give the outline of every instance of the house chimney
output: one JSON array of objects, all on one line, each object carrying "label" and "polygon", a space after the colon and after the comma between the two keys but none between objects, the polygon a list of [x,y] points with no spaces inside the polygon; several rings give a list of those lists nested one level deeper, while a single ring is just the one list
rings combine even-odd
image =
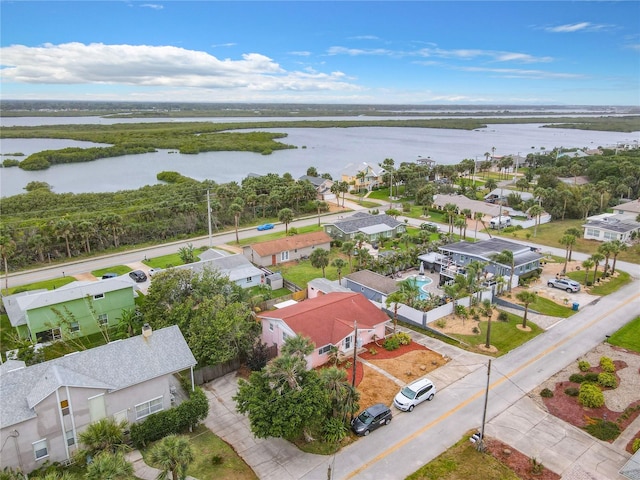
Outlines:
[{"label": "house chimney", "polygon": [[145,340],[152,336],[152,329],[148,323],[145,323],[142,328],[142,334]]}]

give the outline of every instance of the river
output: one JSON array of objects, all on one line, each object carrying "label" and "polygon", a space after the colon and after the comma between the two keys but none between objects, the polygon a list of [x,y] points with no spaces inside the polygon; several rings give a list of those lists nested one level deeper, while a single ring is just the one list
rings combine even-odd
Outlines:
[{"label": "river", "polygon": [[[207,179],[220,183],[240,181],[250,173],[260,174],[289,172],[294,178],[304,175],[308,167],[313,166],[321,173],[330,173],[335,180],[347,164],[365,162],[376,166],[386,158],[393,158],[396,164],[429,157],[442,164],[455,164],[466,158],[484,160],[484,153],[495,147],[495,155],[525,155],[542,149],[611,146],[621,143],[634,144],[640,141],[640,132],[624,133],[544,128],[539,124],[499,124],[472,131],[445,129],[378,127],[333,128],[320,129],[308,128],[264,129],[268,131],[288,133],[283,142],[297,146],[296,149],[277,151],[268,156],[246,152],[208,152],[195,155],[184,155],[163,150],[151,153],[102,159],[91,162],[59,165],[40,171],[24,171],[16,167],[0,169],[0,197],[24,193],[24,186],[31,181],[41,181],[49,183],[55,192],[109,192],[137,188],[146,185],[159,183],[155,176],[162,171],[175,171],[201,181]],[[53,139],[3,139],[0,148],[3,158],[23,159],[27,157],[11,157],[6,154],[19,152],[29,155],[38,151],[76,146],[95,146],[89,142]],[[27,125],[50,124],[51,118],[24,117],[19,119],[5,118],[11,124],[15,120]],[[85,123],[98,123],[105,120],[98,117],[83,117]],[[54,123],[76,123],[74,119],[57,117]],[[214,119],[227,122],[252,121],[244,118]],[[194,121],[208,121],[213,119],[188,119]],[[144,119],[159,122],[167,119]]]}]

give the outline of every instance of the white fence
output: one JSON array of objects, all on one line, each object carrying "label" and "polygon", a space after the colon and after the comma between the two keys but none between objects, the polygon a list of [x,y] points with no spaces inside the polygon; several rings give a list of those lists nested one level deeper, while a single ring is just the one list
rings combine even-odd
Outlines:
[{"label": "white fence", "polygon": [[[531,228],[535,226],[536,221],[535,219],[525,220],[524,221],[520,220],[512,220],[512,225],[520,225],[523,229]],[[540,216],[539,224],[543,224],[551,222],[551,214],[545,214]]]}]

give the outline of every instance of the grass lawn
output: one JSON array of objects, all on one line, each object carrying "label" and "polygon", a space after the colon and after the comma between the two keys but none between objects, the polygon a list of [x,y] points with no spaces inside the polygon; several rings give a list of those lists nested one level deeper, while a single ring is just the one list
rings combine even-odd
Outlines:
[{"label": "grass lawn", "polygon": [[542,314],[556,317],[567,318],[578,312],[572,310],[571,301],[568,306],[559,304],[546,298],[536,295],[536,301],[529,305],[529,309],[536,311]]},{"label": "grass lawn", "polygon": [[[228,444],[214,434],[207,428],[201,425],[192,432],[185,435],[189,437],[196,459],[190,464],[187,474],[200,480],[246,480],[258,478],[250,468]],[[148,457],[150,447],[141,451],[148,465]]]},{"label": "grass lawn", "polygon": [[149,258],[143,261],[144,264],[152,268],[167,268],[184,264],[178,253],[173,253],[175,254],[171,254],[153,258]]},{"label": "grass lawn", "polygon": [[26,291],[30,291],[39,289],[43,289],[52,290],[68,284],[76,280],[72,277],[62,277],[60,278],[52,279],[19,286],[15,287],[9,289],[7,294],[9,295]]},{"label": "grass lawn", "polygon": [[514,472],[490,455],[478,452],[474,444],[469,441],[467,435],[453,446],[406,478],[406,480],[466,480],[471,479],[494,480],[518,480],[518,476]]},{"label": "grass lawn", "polygon": [[[253,243],[277,239],[285,236],[285,234],[281,232],[276,232],[264,233],[256,231],[257,235],[249,238],[241,239],[239,243],[233,242],[228,244],[234,247],[248,245]],[[323,231],[323,227],[316,224],[311,225],[300,227],[296,227],[296,229],[299,234],[312,232]],[[291,229],[291,225],[289,229]]]},{"label": "grass lawn", "polygon": [[[516,315],[507,312],[508,318],[508,322],[496,321],[492,321],[491,326],[491,334],[490,343],[498,349],[496,356],[500,356],[505,354],[532,339],[544,331],[541,328],[528,320],[526,325],[532,329],[528,332],[517,329],[517,325],[522,325],[522,318]],[[477,335],[468,335],[452,334],[451,336],[455,337],[468,344],[473,348],[485,344],[488,321],[480,321],[478,325],[481,333]]]},{"label": "grass lawn", "polygon": [[[279,272],[285,278],[302,288],[306,288],[307,283],[312,279],[322,277],[322,270],[312,266],[310,260],[306,260],[294,261],[272,267],[273,271]],[[331,265],[334,259],[341,258],[348,264],[342,270],[342,277],[350,273],[348,262],[348,257],[341,253],[336,249],[330,249],[330,256],[329,265],[325,269],[325,278],[332,280],[338,280],[337,269]],[[352,256],[352,262],[355,267],[357,259]]]},{"label": "grass lawn", "polygon": [[611,344],[630,350],[637,352],[640,352],[640,335],[638,334],[640,331],[640,316],[638,316],[613,334],[611,336],[608,341]]},{"label": "grass lawn", "polygon": [[119,276],[130,272],[132,269],[124,265],[115,266],[96,270],[91,272],[96,278],[100,278],[106,273],[115,273]]},{"label": "grass lawn", "polygon": [[[616,291],[623,286],[631,282],[631,276],[626,272],[620,271],[616,269],[617,276],[602,280],[601,271],[598,271],[598,279],[601,281],[589,288],[589,293],[602,296],[610,294]],[[584,285],[585,275],[583,272],[579,271],[567,272],[568,277]],[[589,272],[589,276],[590,280],[593,279],[593,272]]]}]

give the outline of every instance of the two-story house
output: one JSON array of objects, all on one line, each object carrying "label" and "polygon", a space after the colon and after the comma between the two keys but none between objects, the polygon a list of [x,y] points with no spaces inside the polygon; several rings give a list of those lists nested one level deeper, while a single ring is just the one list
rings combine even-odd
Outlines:
[{"label": "two-story house", "polygon": [[382,170],[364,162],[358,164],[352,163],[344,167],[341,174],[341,180],[353,186],[355,190],[370,190],[373,188],[382,184]]}]

